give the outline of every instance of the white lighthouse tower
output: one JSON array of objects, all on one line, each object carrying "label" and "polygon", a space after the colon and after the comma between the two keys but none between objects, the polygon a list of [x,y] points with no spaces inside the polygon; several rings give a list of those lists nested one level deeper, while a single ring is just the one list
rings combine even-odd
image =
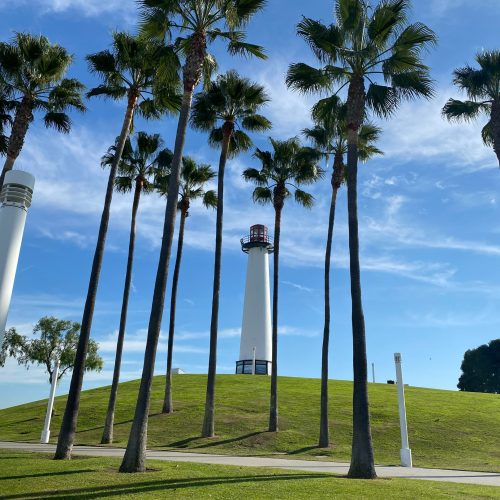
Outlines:
[{"label": "white lighthouse tower", "polygon": [[6,173],[0,196],[0,346],[3,342],[6,324],[22,240],[28,208],[30,207],[35,180],[33,176],[27,172],[16,170],[11,170]]},{"label": "white lighthouse tower", "polygon": [[269,271],[269,254],[273,252],[272,242],[268,235],[268,228],[263,225],[253,225],[250,229],[250,234],[241,240],[242,251],[248,254],[248,261],[241,335],[239,359],[236,363],[236,374],[256,374],[269,375],[271,371],[272,349],[272,341]]}]

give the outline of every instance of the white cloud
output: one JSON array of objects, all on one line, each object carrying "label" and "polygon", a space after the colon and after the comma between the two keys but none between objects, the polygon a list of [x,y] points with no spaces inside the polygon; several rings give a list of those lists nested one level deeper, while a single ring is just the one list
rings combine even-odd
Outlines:
[{"label": "white cloud", "polygon": [[288,281],[281,281],[281,283],[282,283],[298,290],[304,292],[311,293],[315,290],[314,289],[304,286],[300,284]]},{"label": "white cloud", "polygon": [[113,18],[118,18],[125,19],[128,23],[132,23],[136,18],[137,7],[134,0],[108,0],[104,1],[100,0],[5,0],[0,7],[0,9],[15,6],[29,6],[39,11],[43,14],[58,13],[71,11],[75,11],[87,17],[95,17],[104,15],[113,16]]}]

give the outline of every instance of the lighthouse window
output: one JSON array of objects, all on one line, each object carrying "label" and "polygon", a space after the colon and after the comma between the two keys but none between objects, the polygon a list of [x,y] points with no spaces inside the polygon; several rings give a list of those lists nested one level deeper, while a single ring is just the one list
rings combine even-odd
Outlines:
[{"label": "lighthouse window", "polygon": [[[252,374],[253,370],[252,369],[253,360],[241,360],[236,362],[236,374]],[[255,360],[255,374],[260,375],[265,375],[269,374],[268,367],[270,362],[262,360]]]},{"label": "lighthouse window", "polygon": [[268,362],[266,361],[256,361],[255,372],[256,374],[267,375],[267,368]]}]

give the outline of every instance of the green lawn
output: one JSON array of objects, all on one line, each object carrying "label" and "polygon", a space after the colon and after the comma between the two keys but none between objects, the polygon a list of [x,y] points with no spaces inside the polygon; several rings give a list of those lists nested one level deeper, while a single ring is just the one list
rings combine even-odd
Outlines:
[{"label": "green lawn", "polygon": [[351,480],[319,473],[305,473],[271,469],[149,461],[151,471],[141,474],[121,474],[117,472],[119,459],[75,457],[70,461],[54,461],[48,455],[0,451],[0,490],[2,499],[39,498],[102,498],[107,497],[134,498],[206,498],[229,499],[253,498],[266,499],[292,498],[393,499],[415,499],[419,498],[452,499],[500,498],[500,488],[425,481],[394,479],[380,479],[372,481]]},{"label": "green lawn", "polygon": [[[269,377],[219,375],[217,380],[216,439],[200,439],[200,433],[204,406],[206,377],[201,375],[180,375],[174,377],[174,401],[176,412],[172,415],[161,415],[164,378],[156,376],[153,387],[148,446],[154,448],[245,455],[264,455],[283,454],[289,457],[311,458],[328,456],[341,461],[348,461],[350,456],[352,382],[330,381],[332,449],[317,449],[320,380],[279,377],[279,392],[280,431],[276,434],[265,432],[268,418]],[[423,466],[500,472],[500,396],[495,395],[434,390],[408,387],[406,391],[410,442],[416,466]],[[383,464],[398,464],[400,439],[396,387],[384,384],[369,384],[375,456],[376,462]],[[47,402],[40,401],[0,411],[0,440],[39,441]],[[76,444],[99,444],[109,389],[100,388],[82,393]],[[138,380],[121,384],[118,395],[115,434],[115,446],[125,446],[138,390]],[[52,442],[56,441],[66,397],[56,399],[56,414],[52,428]]]}]

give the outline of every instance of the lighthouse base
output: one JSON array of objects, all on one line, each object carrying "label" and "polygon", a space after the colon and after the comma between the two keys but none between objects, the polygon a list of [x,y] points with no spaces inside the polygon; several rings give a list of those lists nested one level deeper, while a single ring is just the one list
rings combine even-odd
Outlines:
[{"label": "lighthouse base", "polygon": [[236,361],[236,374],[247,374],[266,375],[270,375],[271,371],[271,361],[263,360],[255,360],[255,367],[253,366],[254,360],[242,360]]}]

